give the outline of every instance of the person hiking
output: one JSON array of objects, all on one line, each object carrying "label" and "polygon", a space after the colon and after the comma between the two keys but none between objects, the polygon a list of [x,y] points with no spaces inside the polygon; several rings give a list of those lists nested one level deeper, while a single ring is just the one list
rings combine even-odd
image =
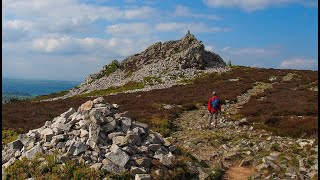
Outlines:
[{"label": "person hiking", "polygon": [[208,102],[208,106],[209,120],[208,129],[211,129],[212,118],[214,118],[214,123],[213,121],[214,127],[215,129],[217,126],[218,117],[218,113],[221,112],[221,105],[220,100],[217,96],[217,94],[214,90],[214,92],[212,92],[212,96],[209,100]]}]

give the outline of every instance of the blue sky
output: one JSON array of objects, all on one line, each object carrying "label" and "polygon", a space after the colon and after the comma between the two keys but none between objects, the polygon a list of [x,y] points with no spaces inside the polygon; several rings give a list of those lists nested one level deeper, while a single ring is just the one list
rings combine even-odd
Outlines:
[{"label": "blue sky", "polygon": [[179,0],[86,0],[2,0],[2,76],[12,78],[41,79],[72,80],[82,81],[87,75],[97,72],[105,65],[116,59],[120,61],[128,56],[141,51],[156,42],[181,39],[188,29],[205,45],[206,49],[219,54],[226,62],[230,60],[232,64],[258,67],[318,70],[318,1],[312,0],[259,0],[255,1],[241,0],[191,0],[187,1]]}]

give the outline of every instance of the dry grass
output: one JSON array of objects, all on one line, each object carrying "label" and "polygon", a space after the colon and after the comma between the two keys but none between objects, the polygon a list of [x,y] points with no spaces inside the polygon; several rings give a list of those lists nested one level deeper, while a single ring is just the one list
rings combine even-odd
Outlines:
[{"label": "dry grass", "polygon": [[[306,86],[317,80],[317,72],[311,71],[301,71],[268,69],[262,69],[243,67],[234,67],[233,70],[222,74],[215,73],[207,75],[201,75],[190,84],[184,85],[177,85],[168,89],[161,89],[144,92],[130,93],[104,96],[107,102],[119,104],[120,111],[129,111],[133,114],[133,118],[138,121],[146,123],[153,129],[159,130],[168,135],[176,128],[171,125],[175,118],[184,111],[196,109],[199,104],[205,105],[213,90],[217,91],[223,103],[227,100],[231,101],[236,101],[238,95],[243,93],[252,88],[255,82],[270,82],[269,79],[272,75],[278,77],[276,81],[280,82],[282,78],[289,72],[299,75],[291,81],[284,82],[267,91],[264,95],[266,99],[262,101],[257,100],[261,97],[256,97],[249,101],[241,111],[243,115],[256,120],[262,115],[278,116],[285,115],[300,115],[313,117],[317,116],[318,110],[317,92],[308,90]],[[13,129],[22,128],[26,131],[43,126],[46,121],[51,120],[55,117],[66,111],[71,107],[78,108],[82,103],[94,98],[80,97],[78,98],[71,98],[49,102],[17,102],[3,105],[2,109],[3,129]],[[166,104],[177,105],[172,109],[166,109],[162,108],[161,104]],[[295,87],[298,86],[297,90],[293,90],[287,87]],[[240,81],[229,81],[229,79],[235,79],[236,77]],[[167,121],[160,124],[159,119]],[[296,103],[300,105],[296,109]],[[276,104],[274,108],[272,104]]]},{"label": "dry grass", "polygon": [[276,133],[282,135],[287,135],[295,137],[305,135],[311,136],[317,134],[318,114],[318,92],[309,90],[310,88],[310,84],[318,80],[317,72],[313,71],[290,71],[291,73],[296,74],[290,81],[284,81],[274,85],[272,89],[268,89],[263,93],[250,99],[243,109],[240,110],[241,115],[248,117],[250,121],[254,122],[261,121]]}]

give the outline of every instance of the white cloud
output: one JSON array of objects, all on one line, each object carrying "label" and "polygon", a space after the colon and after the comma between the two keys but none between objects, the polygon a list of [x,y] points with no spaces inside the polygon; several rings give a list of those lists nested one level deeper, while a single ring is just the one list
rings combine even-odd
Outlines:
[{"label": "white cloud", "polygon": [[142,8],[129,9],[124,11],[124,17],[128,19],[132,19],[141,18],[141,19],[150,18],[151,15],[155,13],[156,9],[149,7],[140,7]]},{"label": "white cloud", "polygon": [[207,5],[211,7],[237,7],[242,9],[246,11],[252,11],[259,10],[267,8],[271,6],[280,6],[292,4],[300,4],[304,6],[310,7],[314,7],[318,4],[317,0],[203,0],[203,2]]},{"label": "white cloud", "polygon": [[189,17],[202,18],[206,18],[212,20],[220,20],[221,18],[219,16],[210,14],[196,13],[192,13],[188,7],[180,5],[177,5],[175,9],[174,14],[176,16]]},{"label": "white cloud", "polygon": [[283,61],[281,63],[279,67],[281,68],[290,69],[318,69],[318,61],[317,61],[313,59],[308,59],[297,57],[293,58],[290,58]]},{"label": "white cloud", "polygon": [[76,38],[68,35],[50,34],[50,35],[43,37],[35,39],[31,42],[32,46],[29,48],[35,53],[44,53],[52,55],[58,55],[73,56],[81,54],[91,54],[92,56],[104,58],[122,58],[118,60],[121,60],[125,57],[142,50],[152,43],[151,40],[144,39],[122,38],[110,38],[106,39],[85,37],[87,38]]},{"label": "white cloud", "polygon": [[188,30],[189,30],[193,33],[207,32],[209,33],[222,32],[226,32],[230,30],[227,28],[214,27],[210,27],[205,24],[201,23],[182,23],[172,22],[168,22],[166,23],[159,23],[155,25],[155,29],[162,32],[169,31],[174,31],[185,32]]},{"label": "white cloud", "polygon": [[2,22],[3,26],[2,35],[3,39],[5,42],[16,41],[26,38],[28,31],[30,31],[31,26],[32,26],[30,22],[22,20],[6,20]]},{"label": "white cloud", "polygon": [[35,31],[55,33],[59,32],[61,33],[82,32],[85,30],[90,29],[90,25],[94,23],[98,20],[105,20],[107,21],[141,19],[151,18],[155,15],[156,9],[146,6],[130,8],[130,7],[125,8],[102,6],[97,6],[90,4],[85,4],[78,1],[70,0],[45,0],[47,1],[39,0],[14,0],[16,1],[6,0],[2,2],[4,13],[4,18],[13,17],[20,19],[27,19],[33,23],[33,30]]},{"label": "white cloud", "polygon": [[119,23],[121,24],[116,24],[107,26],[106,31],[106,32],[111,34],[115,36],[128,36],[145,35],[150,33],[151,31],[151,26],[145,23]]}]

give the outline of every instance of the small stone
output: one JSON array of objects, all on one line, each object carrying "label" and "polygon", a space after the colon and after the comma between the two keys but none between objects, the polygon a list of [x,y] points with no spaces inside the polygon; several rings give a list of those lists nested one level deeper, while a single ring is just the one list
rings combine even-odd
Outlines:
[{"label": "small stone", "polygon": [[136,174],[135,176],[135,180],[150,180],[151,178],[150,174]]},{"label": "small stone", "polygon": [[142,174],[146,173],[146,170],[144,168],[136,167],[133,166],[132,168],[131,166],[130,173],[133,177],[134,176],[137,174]]}]

